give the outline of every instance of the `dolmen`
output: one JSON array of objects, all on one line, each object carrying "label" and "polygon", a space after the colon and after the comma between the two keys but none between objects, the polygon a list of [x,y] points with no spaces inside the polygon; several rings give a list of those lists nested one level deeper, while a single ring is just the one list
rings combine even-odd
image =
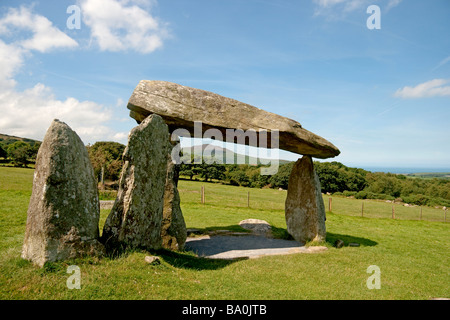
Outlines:
[{"label": "dolmen", "polygon": [[179,137],[206,134],[212,130],[216,139],[228,139],[231,131],[234,143],[252,145],[251,134],[259,139],[270,136],[262,147],[283,149],[303,156],[294,164],[289,180],[285,209],[287,230],[298,242],[321,241],[326,239],[325,212],[319,180],[314,167],[313,158],[327,159],[339,155],[339,149],[325,139],[305,129],[296,121],[214,93],[169,82],[141,80],[133,92],[127,106],[138,125],[131,130],[123,157],[124,163],[120,178],[118,195],[100,235],[99,228],[100,211],[97,182],[86,148],[76,133],[65,123],[55,119],[48,129],[37,155],[32,193],[28,210],[25,236],[21,256],[41,267],[47,262],[71,259],[86,256],[100,256],[127,248],[183,250],[187,235],[186,227],[180,205],[180,198],[177,188],[179,164],[173,156],[179,152]]}]

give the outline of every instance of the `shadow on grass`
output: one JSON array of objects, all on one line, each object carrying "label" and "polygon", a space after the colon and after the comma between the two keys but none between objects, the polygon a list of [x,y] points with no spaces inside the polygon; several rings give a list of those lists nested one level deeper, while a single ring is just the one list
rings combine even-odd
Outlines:
[{"label": "shadow on grass", "polygon": [[200,230],[204,231],[204,235],[209,234],[209,232],[212,232],[213,234],[218,233],[220,233],[220,231],[241,232],[250,232],[239,225],[229,225],[227,226],[214,226],[208,227],[201,229]]},{"label": "shadow on grass", "polygon": [[[222,235],[220,234],[226,235],[227,231],[232,232],[248,233],[250,236],[251,231],[243,228],[239,225],[230,225],[226,226],[215,226],[203,228],[188,228],[188,236],[192,237],[206,235]],[[292,236],[287,232],[286,228],[280,228],[273,226],[271,226],[272,237],[275,239],[294,240]]]},{"label": "shadow on grass", "polygon": [[221,269],[235,262],[239,261],[238,259],[232,260],[212,259],[197,257],[192,254],[185,252],[180,252],[165,250],[159,250],[154,252],[159,256],[166,262],[174,267],[179,268],[197,270],[214,270]]},{"label": "shadow on grass", "polygon": [[290,240],[294,240],[294,239],[288,232],[286,228],[280,228],[272,226],[271,225],[272,234],[273,238],[277,239]]},{"label": "shadow on grass", "polygon": [[378,243],[372,240],[365,238],[348,235],[338,234],[327,232],[326,238],[326,242],[333,246],[334,246],[336,240],[340,239],[344,242],[344,246],[349,246],[350,243],[357,243],[361,246],[374,246],[378,244]]},{"label": "shadow on grass", "polygon": [[[372,240],[365,238],[352,236],[350,235],[339,234],[327,232],[326,239],[326,243],[330,244],[330,245],[334,246],[336,240],[340,239],[344,242],[344,246],[349,246],[350,243],[357,243],[361,246],[374,246],[378,244],[378,243]],[[294,240],[292,236],[287,232],[287,229],[283,228],[279,228],[272,226],[272,234],[275,239]]]}]

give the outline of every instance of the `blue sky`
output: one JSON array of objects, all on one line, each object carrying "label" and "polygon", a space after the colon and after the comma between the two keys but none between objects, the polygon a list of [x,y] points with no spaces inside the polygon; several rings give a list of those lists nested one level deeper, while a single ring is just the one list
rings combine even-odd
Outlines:
[{"label": "blue sky", "polygon": [[[127,101],[138,82],[143,79],[168,81],[214,92],[299,121],[303,127],[329,140],[341,150],[341,155],[333,159],[350,166],[367,167],[399,167],[450,168],[450,2],[446,0],[423,1],[419,0],[303,0],[121,0],[19,1],[1,0],[0,9],[0,132],[42,140],[52,118],[58,118],[71,126],[86,143],[111,140],[126,144],[128,132],[137,124],[128,116]],[[372,15],[366,11],[371,4],[380,7],[381,29],[367,29],[366,21]],[[69,29],[67,7],[77,5],[81,10],[81,29]],[[284,158],[295,159],[298,155],[282,153]]]}]

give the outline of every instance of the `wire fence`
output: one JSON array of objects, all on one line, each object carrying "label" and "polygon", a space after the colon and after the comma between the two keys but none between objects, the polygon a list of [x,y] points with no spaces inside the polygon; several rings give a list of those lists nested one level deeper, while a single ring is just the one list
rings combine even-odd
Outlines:
[{"label": "wire fence", "polygon": [[448,218],[447,216],[448,208],[444,207],[433,207],[412,205],[404,203],[398,203],[387,200],[361,200],[336,197],[328,197],[323,199],[328,202],[327,211],[339,214],[343,214],[351,216],[357,216],[369,218],[387,218],[403,220],[422,220],[447,222]]},{"label": "wire fence", "polygon": [[[385,218],[401,220],[418,220],[444,222],[448,222],[450,216],[447,218],[448,208],[444,207],[434,207],[413,205],[387,200],[377,200],[371,199],[361,200],[352,198],[323,195],[324,204],[327,212],[351,216],[357,216],[367,218]],[[233,190],[213,188],[215,187],[208,188],[201,186],[200,190],[195,192],[196,196],[191,201],[203,204],[242,208],[247,208],[265,210],[280,210],[284,211],[284,205],[287,193],[286,190],[267,190],[244,188],[240,188],[238,193],[233,187]]]}]

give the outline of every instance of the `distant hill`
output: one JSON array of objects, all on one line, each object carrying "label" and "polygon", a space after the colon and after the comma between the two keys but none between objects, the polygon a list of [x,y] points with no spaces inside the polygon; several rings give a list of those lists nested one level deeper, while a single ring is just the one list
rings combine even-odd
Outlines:
[{"label": "distant hill", "polygon": [[[226,164],[227,156],[233,159],[233,163],[237,163],[238,159],[242,164],[270,164],[270,161],[273,161],[273,159],[256,158],[251,156],[246,155],[244,161],[240,158],[245,155],[236,153],[229,149],[210,144],[203,144],[201,145],[197,145],[192,147],[188,147],[182,148],[183,158],[190,154],[193,155],[204,154],[206,147],[207,148],[206,152],[211,155],[211,158],[222,159],[222,163]],[[280,165],[290,162],[289,160],[279,160]]]},{"label": "distant hill", "polygon": [[33,145],[38,142],[42,142],[37,140],[26,138],[20,137],[3,134],[0,133],[0,143],[7,146],[8,145],[13,143],[17,141],[23,141],[32,145]]}]

